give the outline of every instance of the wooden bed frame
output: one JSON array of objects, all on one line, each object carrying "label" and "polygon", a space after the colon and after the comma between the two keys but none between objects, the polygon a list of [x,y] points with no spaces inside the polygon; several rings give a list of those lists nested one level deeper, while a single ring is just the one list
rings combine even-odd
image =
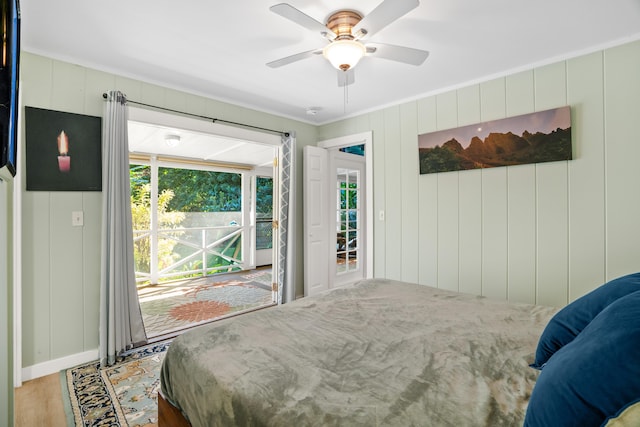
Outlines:
[{"label": "wooden bed frame", "polygon": [[188,420],[184,416],[181,411],[166,400],[160,391],[158,391],[158,427],[192,427]]}]

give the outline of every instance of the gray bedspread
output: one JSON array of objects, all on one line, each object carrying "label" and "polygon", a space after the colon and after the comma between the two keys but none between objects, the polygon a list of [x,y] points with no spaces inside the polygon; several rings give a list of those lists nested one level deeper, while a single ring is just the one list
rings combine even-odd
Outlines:
[{"label": "gray bedspread", "polygon": [[521,426],[537,372],[530,367],[538,338],[550,317],[556,312],[555,308],[501,302],[424,286],[393,281],[373,279],[287,304],[216,322],[188,332],[172,341],[160,372],[164,397],[182,410],[194,427],[206,426]]}]

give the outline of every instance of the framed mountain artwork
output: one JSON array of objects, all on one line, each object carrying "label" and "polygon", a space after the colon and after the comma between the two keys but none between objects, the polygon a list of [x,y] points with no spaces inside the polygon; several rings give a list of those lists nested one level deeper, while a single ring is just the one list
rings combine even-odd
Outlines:
[{"label": "framed mountain artwork", "polygon": [[424,174],[546,162],[572,160],[571,114],[570,106],[558,108],[445,130],[418,135],[420,174]]}]

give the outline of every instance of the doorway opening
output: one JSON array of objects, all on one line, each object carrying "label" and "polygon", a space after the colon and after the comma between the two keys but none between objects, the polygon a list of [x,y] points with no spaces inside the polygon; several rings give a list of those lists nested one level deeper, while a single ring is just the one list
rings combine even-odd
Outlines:
[{"label": "doorway opening", "polygon": [[373,235],[372,216],[372,136],[370,132],[318,142],[318,147],[304,146],[304,180],[305,275],[304,279],[305,295],[311,295],[337,286],[341,286],[365,278],[372,278],[372,239]]},{"label": "doorway opening", "polygon": [[[275,301],[272,282],[273,242],[272,224],[277,188],[273,183],[277,146],[244,140],[231,139],[179,127],[129,120],[131,195],[136,279],[140,305],[147,337],[152,341],[174,335],[185,329],[222,318],[274,305]],[[168,143],[168,136],[179,141],[177,146]]]}]

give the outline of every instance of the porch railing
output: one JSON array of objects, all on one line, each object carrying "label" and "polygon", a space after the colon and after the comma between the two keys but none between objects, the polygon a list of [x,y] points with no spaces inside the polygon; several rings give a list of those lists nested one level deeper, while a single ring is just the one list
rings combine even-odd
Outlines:
[{"label": "porch railing", "polygon": [[221,272],[235,271],[243,268],[242,243],[243,230],[251,228],[238,225],[228,225],[226,226],[160,229],[154,232],[154,230],[134,230],[134,244],[136,256],[136,283],[154,283],[183,278],[205,276]]}]

